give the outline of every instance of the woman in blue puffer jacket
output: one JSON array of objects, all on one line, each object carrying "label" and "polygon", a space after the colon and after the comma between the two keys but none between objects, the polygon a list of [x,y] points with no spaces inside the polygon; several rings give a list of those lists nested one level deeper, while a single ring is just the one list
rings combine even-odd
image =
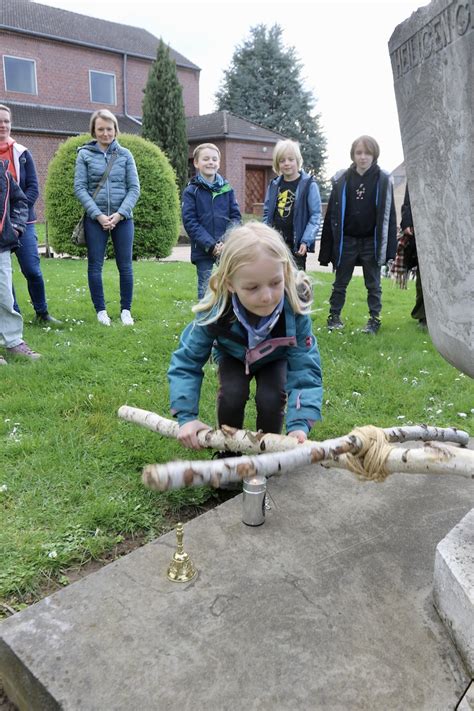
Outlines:
[{"label": "woman in blue puffer jacket", "polygon": [[[110,233],[112,239],[117,267],[120,275],[120,290],[121,320],[124,325],[133,325],[134,321],[131,315],[131,307],[133,292],[133,280],[132,257],[134,230],[132,212],[140,193],[139,179],[134,159],[130,151],[120,146],[116,138],[119,132],[116,116],[107,110],[98,110],[92,114],[90,122],[90,133],[94,140],[78,148],[75,171],[74,190],[86,213],[84,224],[88,261],[88,280],[91,297],[100,323],[109,327],[111,320],[106,309],[102,278],[102,272],[108,239]],[[93,196],[111,160],[113,161],[109,174],[95,197]]]}]

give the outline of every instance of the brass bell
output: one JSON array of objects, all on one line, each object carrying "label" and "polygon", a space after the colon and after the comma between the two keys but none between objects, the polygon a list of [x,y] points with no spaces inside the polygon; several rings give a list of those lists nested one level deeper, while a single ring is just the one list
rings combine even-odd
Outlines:
[{"label": "brass bell", "polygon": [[184,552],[183,543],[184,532],[182,523],[178,523],[176,527],[177,549],[169,566],[167,573],[168,578],[172,581],[177,582],[188,582],[196,576],[197,571],[187,553]]}]

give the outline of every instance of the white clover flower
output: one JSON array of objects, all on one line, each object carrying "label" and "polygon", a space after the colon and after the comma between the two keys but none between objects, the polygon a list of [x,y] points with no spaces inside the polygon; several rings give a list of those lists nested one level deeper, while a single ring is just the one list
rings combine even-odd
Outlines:
[{"label": "white clover flower", "polygon": [[58,555],[56,550],[53,550],[48,553],[48,558],[54,559],[57,558],[57,554]]},{"label": "white clover flower", "polygon": [[458,412],[457,415],[462,418],[466,418],[467,416],[467,414],[463,412]]},{"label": "white clover flower", "polygon": [[361,395],[361,393],[357,391],[353,391],[352,394],[352,395],[356,397],[360,397]]},{"label": "white clover flower", "polygon": [[0,492],[6,492],[8,490],[8,486],[6,484],[2,484],[1,486],[0,484]]},{"label": "white clover flower", "polygon": [[405,417],[404,415],[398,415],[397,418],[398,420],[402,420],[406,418]]}]

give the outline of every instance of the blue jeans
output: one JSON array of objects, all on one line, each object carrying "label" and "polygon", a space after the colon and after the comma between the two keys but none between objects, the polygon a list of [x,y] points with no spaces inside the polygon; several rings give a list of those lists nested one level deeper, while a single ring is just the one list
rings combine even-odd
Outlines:
[{"label": "blue jeans", "polygon": [[0,252],[0,345],[9,348],[19,345],[23,339],[23,320],[20,314],[13,308],[12,277],[11,255],[9,250]]},{"label": "blue jeans", "polygon": [[[20,269],[27,281],[28,290],[33,307],[37,314],[45,314],[48,310],[46,298],[44,281],[40,265],[40,258],[38,250],[37,237],[34,223],[28,223],[26,228],[19,241],[19,246],[15,253],[19,263]],[[14,302],[14,309],[20,314],[20,309],[16,300],[15,293],[13,290]]]},{"label": "blue jeans", "polygon": [[367,298],[370,317],[379,317],[382,308],[381,295],[381,268],[377,263],[374,252],[374,237],[368,237],[356,238],[345,235],[341,260],[340,264],[336,269],[335,279],[330,300],[330,314],[340,315],[345,302],[346,292],[347,287],[352,277],[353,271],[356,264],[362,265],[364,280],[368,293]]},{"label": "blue jeans", "polygon": [[211,258],[198,260],[195,265],[197,270],[198,284],[198,300],[200,300],[205,294],[212,271],[215,262],[213,258]]},{"label": "blue jeans", "polygon": [[132,219],[121,220],[112,231],[104,231],[99,222],[86,216],[84,223],[87,248],[88,264],[88,281],[92,301],[97,312],[106,310],[102,277],[103,266],[109,234],[111,235],[114,248],[115,258],[120,277],[120,303],[121,309],[130,310],[133,296],[133,280],[132,257],[134,234],[134,224]]}]

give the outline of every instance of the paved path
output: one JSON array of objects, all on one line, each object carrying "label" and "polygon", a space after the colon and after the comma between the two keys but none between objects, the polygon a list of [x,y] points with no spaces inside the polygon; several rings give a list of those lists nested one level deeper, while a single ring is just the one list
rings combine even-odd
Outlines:
[{"label": "paved path", "polygon": [[[159,261],[179,261],[190,262],[190,249],[189,245],[179,245],[172,249],[172,252],[170,256]],[[320,265],[316,258],[319,251],[319,247],[317,244],[316,247],[317,253],[309,253],[307,259],[307,272],[315,271],[332,273],[332,266],[325,267]],[[362,275],[362,271],[361,267],[356,267],[354,271],[354,275],[358,276]]]}]

